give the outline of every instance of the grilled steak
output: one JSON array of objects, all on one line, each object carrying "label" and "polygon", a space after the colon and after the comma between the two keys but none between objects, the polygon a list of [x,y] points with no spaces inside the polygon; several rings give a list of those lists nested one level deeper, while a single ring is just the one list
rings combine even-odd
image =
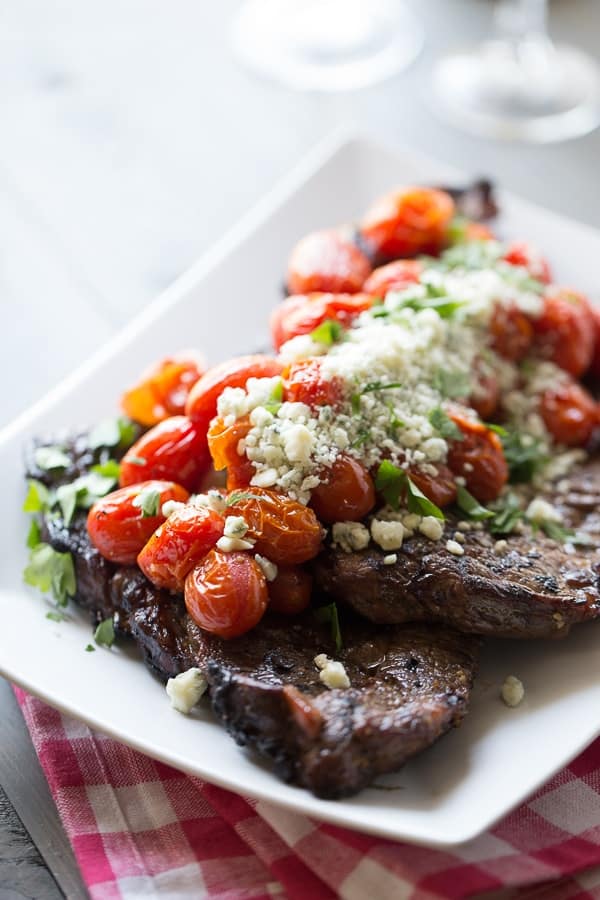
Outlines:
[{"label": "grilled steak", "polygon": [[[319,588],[376,623],[397,623],[420,620],[443,622],[462,631],[500,637],[535,638],[567,635],[571,625],[600,615],[600,555],[596,549],[577,549],[548,538],[543,533],[507,536],[508,550],[497,556],[495,545],[497,537],[485,531],[470,531],[465,535],[464,556],[456,556],[445,550],[445,540],[434,543],[418,535],[409,539],[398,553],[398,561],[392,565],[383,565],[383,551],[373,547],[351,555],[331,546],[314,563],[314,572]],[[596,459],[583,466],[561,485],[562,490],[549,498],[562,512],[566,524],[598,538],[600,531],[600,460]],[[449,516],[447,528],[449,538],[456,522]]]}]

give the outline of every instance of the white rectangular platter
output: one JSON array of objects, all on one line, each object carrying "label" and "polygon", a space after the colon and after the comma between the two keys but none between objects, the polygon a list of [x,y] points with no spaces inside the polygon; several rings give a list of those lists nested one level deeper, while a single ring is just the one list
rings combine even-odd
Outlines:
[{"label": "white rectangular platter", "polygon": [[[300,789],[280,783],[267,768],[238,748],[205,708],[189,719],[171,710],[162,686],[149,675],[131,648],[85,653],[91,630],[83,614],[74,609],[65,623],[47,621],[45,600],[22,584],[27,523],[21,508],[23,497],[22,448],[30,435],[89,423],[115,412],[120,391],[155,359],[192,344],[204,349],[211,362],[265,345],[268,312],[279,301],[283,267],[292,244],[309,229],[355,220],[377,194],[401,183],[462,182],[474,173],[459,173],[405,152],[388,150],[361,139],[337,139],[320,146],[218,245],[96,356],[0,434],[0,465],[3,505],[0,527],[0,673],[62,710],[150,755],[217,784],[334,823],[398,839],[435,846],[448,846],[472,839],[522,800],[600,734],[600,625],[583,626],[562,643],[502,642],[486,645],[471,710],[462,726],[385,782],[401,790],[364,790],[357,798],[327,803]],[[600,233],[501,192],[502,232],[535,241],[549,257],[559,278],[593,294],[600,282]],[[507,674],[516,674],[526,685],[526,699],[518,709],[507,709],[499,699],[499,687]]]}]

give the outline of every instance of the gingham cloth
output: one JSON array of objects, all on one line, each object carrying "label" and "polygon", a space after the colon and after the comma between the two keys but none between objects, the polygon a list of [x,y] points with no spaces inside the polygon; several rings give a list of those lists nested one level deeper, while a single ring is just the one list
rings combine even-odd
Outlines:
[{"label": "gingham cloth", "polygon": [[466,898],[489,892],[495,897],[541,897],[562,900],[600,897],[600,739],[500,824],[470,843],[443,852],[411,846],[318,823],[265,802],[249,800],[190,777],[130,749],[61,714],[19,689],[14,689],[90,895],[95,900],[122,898],[215,898],[231,900],[250,898],[289,898],[293,900],[323,900],[337,896],[354,900]]}]

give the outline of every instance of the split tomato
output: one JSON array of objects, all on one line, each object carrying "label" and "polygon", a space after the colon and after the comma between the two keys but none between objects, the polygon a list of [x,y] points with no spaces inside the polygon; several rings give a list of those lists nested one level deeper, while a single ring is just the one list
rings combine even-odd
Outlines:
[{"label": "split tomato", "polygon": [[252,486],[245,492],[241,492],[236,503],[234,494],[229,495],[231,514],[243,516],[248,526],[246,537],[255,541],[254,550],[279,565],[293,565],[305,562],[313,558],[320,552],[322,539],[321,527],[313,510],[285,495]]},{"label": "split tomato", "polygon": [[138,383],[123,394],[121,400],[121,407],[127,416],[144,426],[151,427],[171,416],[182,414],[190,389],[203,373],[204,369],[203,363],[197,355],[192,353],[182,353],[164,359],[146,373]]},{"label": "split tomato", "polygon": [[227,485],[228,489],[243,487],[247,486],[255,473],[255,468],[246,455],[238,452],[239,441],[246,437],[252,425],[247,415],[235,421],[232,425],[226,426],[223,419],[219,417],[212,421],[208,434],[208,443],[214,467],[218,471],[227,469]]},{"label": "split tomato", "polygon": [[186,577],[184,591],[185,604],[189,615],[199,627],[206,631],[226,639],[231,639],[242,635],[258,624],[266,609],[268,600],[267,583],[263,572],[252,555],[242,552],[223,553],[213,549]]},{"label": "split tomato", "polygon": [[160,423],[140,437],[124,456],[121,465],[119,482],[122,487],[152,478],[175,480],[190,490],[197,489],[202,477],[210,467],[210,458],[205,432],[185,416],[174,416]]},{"label": "split tomato", "polygon": [[446,245],[449,225],[454,215],[455,207],[451,196],[443,191],[431,188],[407,187],[390,192],[378,199],[365,215],[361,224],[361,233],[376,258],[389,260],[401,257],[414,257],[422,253],[436,254]]}]

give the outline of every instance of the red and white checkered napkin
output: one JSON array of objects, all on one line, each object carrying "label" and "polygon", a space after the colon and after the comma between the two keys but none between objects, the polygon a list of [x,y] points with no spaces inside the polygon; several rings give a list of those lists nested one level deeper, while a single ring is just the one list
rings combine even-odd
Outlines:
[{"label": "red and white checkered napkin", "polygon": [[468,844],[446,852],[415,847],[320,824],[267,803],[247,800],[174,770],[97,733],[16,688],[16,694],[91,897],[95,900],[156,897],[233,900],[281,897],[316,900],[338,896],[355,900],[463,898],[489,891],[507,896],[561,899],[600,897],[600,739],[528,801],[494,828]]}]

